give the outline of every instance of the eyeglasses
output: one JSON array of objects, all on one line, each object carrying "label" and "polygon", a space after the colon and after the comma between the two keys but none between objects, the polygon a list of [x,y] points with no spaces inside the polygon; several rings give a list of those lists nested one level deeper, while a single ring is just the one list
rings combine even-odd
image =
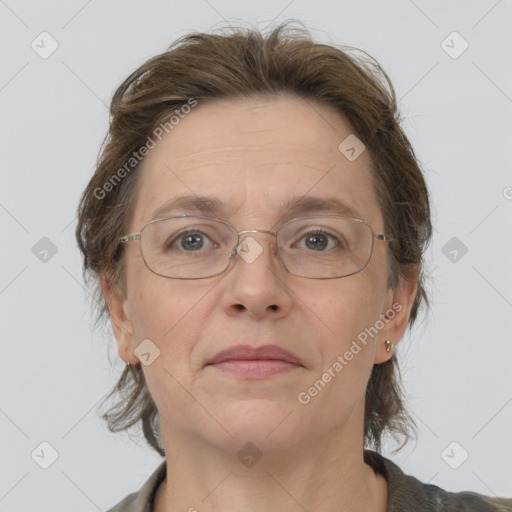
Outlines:
[{"label": "eyeglasses", "polygon": [[239,231],[227,222],[209,217],[181,215],[151,221],[142,227],[140,233],[119,237],[119,244],[140,239],[140,251],[147,268],[159,276],[174,279],[202,279],[216,276],[226,271],[238,253],[248,263],[252,263],[263,251],[262,247],[251,235],[240,240],[240,235],[251,233],[266,233],[276,236],[276,244],[272,246],[273,255],[278,254],[285,269],[292,275],[313,279],[328,279],[346,277],[360,272],[368,265],[373,251],[374,239],[385,241],[395,240],[380,234],[375,234],[371,226],[362,220],[337,216],[312,216],[291,219],[280,226],[276,231],[256,230]]}]

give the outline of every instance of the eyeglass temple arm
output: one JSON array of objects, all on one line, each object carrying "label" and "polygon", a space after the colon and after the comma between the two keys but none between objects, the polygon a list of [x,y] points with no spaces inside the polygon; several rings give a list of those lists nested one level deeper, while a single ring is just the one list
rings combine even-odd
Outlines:
[{"label": "eyeglass temple arm", "polygon": [[383,234],[375,234],[374,237],[380,240],[387,241],[396,241],[396,239],[395,238],[391,238]]},{"label": "eyeglass temple arm", "polygon": [[134,240],[140,240],[140,234],[135,234],[133,235],[129,235],[121,237],[118,240],[119,243],[125,243]]}]

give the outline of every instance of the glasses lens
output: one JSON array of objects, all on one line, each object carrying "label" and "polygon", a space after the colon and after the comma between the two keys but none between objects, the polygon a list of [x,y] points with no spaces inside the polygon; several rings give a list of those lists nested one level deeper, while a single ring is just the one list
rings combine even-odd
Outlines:
[{"label": "glasses lens", "polygon": [[232,227],[222,221],[203,217],[193,217],[189,216],[157,220],[146,225],[141,232],[141,252],[146,264],[154,273],[171,278],[195,279],[213,276],[225,270],[229,262],[229,255],[237,241],[237,233]]},{"label": "glasses lens", "polygon": [[[206,217],[183,216],[152,221],[141,230],[141,250],[143,259],[150,270],[157,274],[165,277],[183,279],[197,279],[215,276],[223,272],[227,268],[236,248],[238,235],[234,227],[220,220]],[[361,271],[369,262],[373,247],[373,234],[370,227],[362,221],[333,216],[297,218],[284,224],[278,231],[277,240],[279,254],[286,269],[292,274],[303,277],[324,279],[347,276]]]},{"label": "glasses lens", "polygon": [[353,219],[326,216],[295,219],[288,222],[279,230],[277,242],[280,255],[285,266],[290,273],[299,276],[313,278],[330,278],[347,276],[361,271],[369,262],[373,246],[373,235],[369,226],[363,222]]}]

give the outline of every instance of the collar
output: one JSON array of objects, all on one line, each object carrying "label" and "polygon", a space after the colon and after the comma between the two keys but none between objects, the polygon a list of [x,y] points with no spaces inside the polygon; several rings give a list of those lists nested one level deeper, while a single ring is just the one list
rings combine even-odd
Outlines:
[{"label": "collar", "polygon": [[[387,512],[403,512],[407,511],[424,512],[442,512],[464,510],[478,512],[495,511],[512,512],[512,499],[492,498],[468,491],[457,493],[448,492],[435,485],[423,483],[414,477],[406,474],[393,462],[377,452],[370,450],[364,450],[363,454],[364,462],[371,466],[374,471],[386,478],[388,485],[388,493]],[[166,459],[154,471],[138,492],[129,495],[107,512],[152,512],[153,504],[158,487],[166,477]]]}]

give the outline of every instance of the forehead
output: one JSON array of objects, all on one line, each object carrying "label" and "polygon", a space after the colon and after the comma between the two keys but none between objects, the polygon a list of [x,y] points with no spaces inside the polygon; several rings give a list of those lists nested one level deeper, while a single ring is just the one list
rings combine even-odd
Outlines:
[{"label": "forehead", "polygon": [[[332,108],[311,100],[281,96],[270,97],[226,99],[199,104],[156,144],[143,161],[137,186],[133,224],[137,228],[155,218],[180,212],[179,208],[170,209],[173,202],[182,207],[189,203],[201,204],[202,197],[215,198],[206,206],[217,206],[212,212],[226,220],[233,221],[248,216],[271,224],[299,199],[305,214],[320,205],[304,198],[329,199],[347,206],[345,213],[356,212],[362,220],[380,223],[380,214],[373,191],[372,181],[371,158],[366,150],[352,162],[339,149],[339,145],[353,133],[349,124]],[[185,195],[189,201],[180,200]]]}]

